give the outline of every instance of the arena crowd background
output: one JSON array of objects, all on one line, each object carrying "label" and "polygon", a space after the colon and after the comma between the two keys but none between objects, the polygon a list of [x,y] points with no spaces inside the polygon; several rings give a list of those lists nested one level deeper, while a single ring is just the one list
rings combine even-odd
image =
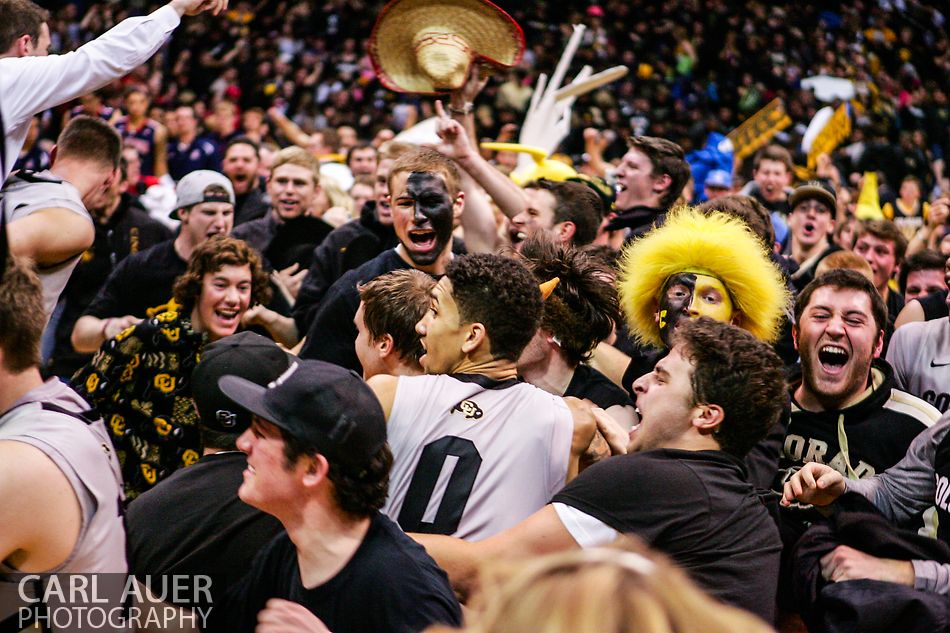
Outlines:
[{"label": "arena crowd background", "polygon": [[[945,15],[933,3],[910,0],[862,0],[814,3],[727,2],[722,0],[609,0],[600,4],[502,1],[497,4],[512,14],[525,31],[527,51],[519,68],[490,82],[476,102],[480,137],[493,138],[514,133],[539,73],[552,72],[575,23],[589,27],[568,76],[573,76],[585,62],[598,70],[620,64],[631,69],[626,78],[577,100],[573,127],[561,150],[582,162],[585,127],[604,129],[605,159],[621,156],[629,133],[661,136],[681,144],[687,152],[702,147],[709,132],[726,133],[778,96],[794,123],[774,139],[794,152],[809,120],[823,104],[799,84],[804,77],[822,74],[853,79],[863,112],[856,118],[852,135],[832,156],[845,184],[856,188],[858,173],[879,170],[882,203],[893,196],[902,178],[910,174],[921,180],[924,200],[947,189],[942,163],[950,145],[950,46]],[[119,107],[124,86],[146,84],[153,97],[153,116],[162,119],[162,109],[193,102],[210,135],[224,138],[241,128],[241,113],[275,106],[308,132],[332,130],[323,137],[327,152],[339,150],[338,126],[352,126],[360,139],[371,140],[381,128],[397,131],[432,114],[431,98],[392,93],[379,84],[366,53],[366,43],[382,2],[335,0],[303,2],[238,0],[230,5],[225,22],[205,16],[185,22],[165,48],[146,65],[102,92],[106,103]],[[52,7],[53,52],[70,51],[130,15],[148,13],[160,3],[132,0],[128,2],[62,3]],[[46,115],[41,137],[54,140],[61,124],[61,117]],[[284,146],[289,142],[278,135],[271,139]],[[748,176],[751,160],[740,175]]]}]

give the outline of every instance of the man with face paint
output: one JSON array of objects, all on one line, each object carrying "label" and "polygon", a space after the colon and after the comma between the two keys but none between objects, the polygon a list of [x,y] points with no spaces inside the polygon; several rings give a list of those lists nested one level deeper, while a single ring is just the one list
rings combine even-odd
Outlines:
[{"label": "man with face paint", "polygon": [[442,257],[447,255],[452,236],[456,204],[465,198],[463,193],[457,192],[452,196],[443,177],[438,173],[414,171],[403,172],[390,175],[394,227],[399,243],[395,250],[404,261],[418,268],[432,267]]},{"label": "man with face paint", "polygon": [[464,207],[464,196],[459,187],[459,173],[455,163],[432,149],[414,149],[403,154],[392,164],[388,180],[391,220],[399,244],[340,277],[326,293],[309,329],[307,339],[299,354],[302,358],[324,360],[361,372],[362,368],[353,346],[359,333],[353,322],[360,301],[357,286],[393,270],[415,268],[436,277],[443,275],[452,255],[452,230]]},{"label": "man with face paint", "polygon": [[[705,316],[742,327],[761,341],[771,343],[776,340],[789,299],[783,276],[772,261],[762,241],[737,217],[719,212],[705,214],[690,207],[670,213],[665,224],[628,246],[624,251],[618,285],[621,301],[631,333],[643,347],[656,350],[630,360],[621,382],[635,396],[631,385],[640,377],[651,372],[656,362],[666,354],[676,327],[682,322]],[[750,482],[762,488],[770,487],[777,466],[784,429],[777,426],[772,435],[755,446],[745,459]]]},{"label": "man with face paint", "polygon": [[721,322],[731,322],[735,313],[731,299],[723,283],[717,278],[702,273],[684,272],[672,275],[666,280],[658,300],[657,322],[664,344],[668,347],[670,343],[670,335],[681,319],[707,316]]},{"label": "man with face paint", "polygon": [[[720,212],[705,214],[692,208],[672,213],[664,225],[626,248],[618,284],[622,303],[632,335],[643,345],[663,350],[667,349],[673,331],[681,319],[694,319],[703,316],[735,324],[749,331],[760,340],[773,342],[789,298],[781,273],[771,261],[761,242],[740,219]],[[625,385],[652,370],[653,358],[642,371],[632,362],[623,381]]]},{"label": "man with face paint", "polygon": [[[314,249],[310,268],[301,286],[293,308],[293,316],[299,331],[304,334],[310,329],[321,303],[332,284],[348,271],[358,267],[384,252],[394,248],[399,242],[394,227],[394,218],[391,204],[389,175],[395,160],[413,148],[409,144],[390,142],[379,157],[374,178],[374,198],[364,205],[358,218],[335,229]],[[453,252],[460,254],[465,252],[462,242],[456,239],[453,243]]]}]

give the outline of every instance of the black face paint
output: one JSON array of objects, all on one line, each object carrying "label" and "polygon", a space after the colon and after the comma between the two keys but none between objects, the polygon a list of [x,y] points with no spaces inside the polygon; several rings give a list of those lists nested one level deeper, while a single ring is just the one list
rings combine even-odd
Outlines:
[{"label": "black face paint", "polygon": [[734,306],[725,285],[717,278],[706,274],[685,272],[672,275],[666,280],[659,298],[657,316],[660,333],[664,342],[669,346],[673,331],[683,318],[695,318],[706,316],[721,322],[731,322],[734,316]]},{"label": "black face paint", "polygon": [[688,318],[689,309],[695,289],[696,275],[692,273],[678,273],[670,276],[665,282],[659,298],[658,315],[658,323],[660,334],[665,344],[670,348],[670,337],[680,318]]},{"label": "black face paint", "polygon": [[[429,265],[435,262],[451,239],[453,227],[453,201],[440,174],[429,172],[413,172],[408,176],[404,196],[415,202],[413,219],[408,228],[408,242],[404,247],[411,260],[418,265]],[[431,244],[434,238],[434,246],[420,250],[427,244]]]}]

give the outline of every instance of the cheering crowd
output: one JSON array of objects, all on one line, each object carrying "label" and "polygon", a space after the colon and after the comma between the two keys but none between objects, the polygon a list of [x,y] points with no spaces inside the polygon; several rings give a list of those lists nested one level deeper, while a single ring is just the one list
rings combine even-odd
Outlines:
[{"label": "cheering crowd", "polygon": [[[209,631],[578,631],[947,630],[950,611],[950,189],[943,159],[950,148],[950,42],[939,10],[914,2],[795,8],[727,3],[589,4],[555,16],[554,5],[496,7],[481,0],[291,3],[173,0],[162,7],[67,4],[51,13],[28,0],[0,0],[0,127],[3,131],[0,318],[0,629],[43,624],[65,608],[41,590],[54,574],[117,574],[149,587],[152,578],[212,578],[211,595],[156,599]],[[514,141],[536,107],[537,75],[553,69],[571,23],[587,23],[575,64],[623,64],[630,74],[575,100],[558,151],[527,171],[515,145],[484,149],[480,141]],[[808,167],[801,140],[822,103],[800,80],[815,73],[853,79],[851,135]],[[792,121],[746,158],[708,164],[714,142],[778,96]],[[38,577],[46,614],[11,603],[26,574]]]}]

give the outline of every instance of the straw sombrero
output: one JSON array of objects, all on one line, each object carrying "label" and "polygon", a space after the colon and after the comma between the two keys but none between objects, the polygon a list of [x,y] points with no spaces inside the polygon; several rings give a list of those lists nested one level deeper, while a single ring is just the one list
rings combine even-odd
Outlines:
[{"label": "straw sombrero", "polygon": [[376,72],[384,86],[398,92],[435,94],[455,90],[463,86],[473,60],[503,68],[511,67],[520,61],[525,45],[523,32],[511,16],[487,0],[393,0],[383,8],[374,26],[369,43],[369,53]]}]

